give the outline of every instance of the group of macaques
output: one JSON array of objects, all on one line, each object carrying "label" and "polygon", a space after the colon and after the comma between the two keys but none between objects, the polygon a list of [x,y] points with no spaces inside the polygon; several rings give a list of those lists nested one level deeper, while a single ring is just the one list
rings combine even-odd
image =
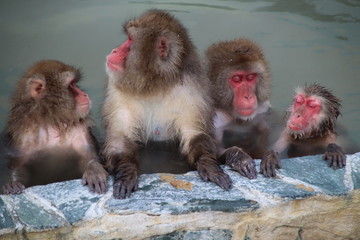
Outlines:
[{"label": "group of macaques", "polygon": [[[87,94],[77,86],[81,76],[78,69],[58,61],[50,60],[40,61],[27,70],[19,82],[12,99],[12,105],[5,133],[5,140],[12,180],[3,186],[3,194],[17,194],[23,192],[26,187],[49,182],[69,179],[82,178],[82,183],[89,186],[90,191],[101,194],[107,191],[107,178],[110,173],[113,177],[113,196],[120,199],[127,198],[139,187],[139,147],[154,139],[161,140],[177,140],[181,153],[197,171],[201,179],[212,182],[228,191],[232,186],[232,181],[219,165],[226,164],[243,176],[252,179],[258,177],[253,158],[261,158],[260,173],[265,177],[276,177],[276,169],[281,168],[279,153],[287,149],[290,157],[324,153],[324,158],[333,169],[343,168],[346,163],[346,157],[341,147],[336,143],[335,122],[340,113],[340,101],[327,88],[314,84],[297,90],[285,128],[274,146],[268,148],[267,139],[269,128],[264,120],[270,109],[270,78],[269,67],[261,48],[252,41],[243,38],[213,44],[205,52],[205,62],[201,60],[184,26],[168,12],[160,10],[150,10],[124,25],[124,31],[128,36],[126,41],[111,51],[106,60],[106,70],[108,78],[102,116],[105,129],[105,141],[101,149],[92,132],[93,124],[89,116],[91,102]],[[250,127],[251,131],[242,135],[235,143],[225,144],[231,124]],[[45,172],[42,166],[48,162],[54,166]],[[65,172],[56,173],[65,164]]]}]

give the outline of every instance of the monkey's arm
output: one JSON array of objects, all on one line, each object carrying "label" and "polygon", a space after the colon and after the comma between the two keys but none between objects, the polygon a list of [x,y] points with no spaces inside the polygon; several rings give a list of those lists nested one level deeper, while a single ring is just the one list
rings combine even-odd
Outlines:
[{"label": "monkey's arm", "polygon": [[104,168],[101,160],[99,156],[99,146],[97,141],[90,128],[88,129],[89,135],[90,151],[86,151],[88,156],[84,156],[81,163],[83,171],[82,182],[83,185],[88,185],[90,191],[95,192],[99,194],[105,193],[107,190],[107,181],[108,173]]},{"label": "monkey's arm", "polygon": [[264,177],[276,177],[276,169],[280,169],[281,167],[281,161],[279,155],[279,153],[285,150],[289,143],[288,139],[287,134],[284,129],[280,137],[275,144],[272,150],[270,150],[266,151],[262,160],[260,164],[260,173],[264,175]]},{"label": "monkey's arm", "polygon": [[4,194],[18,194],[22,193],[25,189],[26,188],[24,184],[27,182],[27,172],[24,167],[22,158],[19,157],[19,152],[15,147],[12,140],[12,136],[8,133],[6,133],[3,140],[3,144],[5,149],[8,161],[8,166],[11,170],[11,180],[5,184],[2,188],[3,195]]},{"label": "monkey's arm", "polygon": [[18,194],[22,193],[25,189],[25,185],[28,184],[28,170],[26,170],[25,166],[22,165],[18,166],[11,166],[11,164],[9,164],[9,165],[11,169],[11,181],[7,182],[3,187],[2,190],[3,194]]}]

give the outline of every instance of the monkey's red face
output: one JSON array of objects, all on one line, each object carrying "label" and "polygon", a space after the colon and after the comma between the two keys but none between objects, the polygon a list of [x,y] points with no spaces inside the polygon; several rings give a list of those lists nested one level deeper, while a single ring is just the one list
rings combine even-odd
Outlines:
[{"label": "monkey's red face", "polygon": [[109,70],[114,71],[122,71],[124,68],[124,63],[126,58],[130,51],[130,47],[132,43],[132,41],[130,37],[125,41],[125,42],[116,48],[112,50],[110,54],[107,56],[107,60],[106,65]]},{"label": "monkey's red face", "polygon": [[298,93],[295,97],[291,114],[288,121],[288,128],[295,132],[300,131],[307,132],[311,131],[314,127],[318,126],[318,124],[321,120],[321,113],[322,105],[321,99],[315,96],[308,96],[308,97],[301,93]]},{"label": "monkey's red face", "polygon": [[89,96],[77,86],[75,82],[71,82],[73,83],[70,83],[69,88],[72,93],[74,96],[75,101],[76,105],[76,110],[78,114],[82,116],[86,116],[89,112],[90,110],[91,102]]},{"label": "monkey's red face", "polygon": [[233,90],[234,94],[233,105],[236,112],[240,117],[251,117],[251,115],[255,113],[258,103],[256,95],[255,90],[258,74],[256,73],[250,72],[238,71],[229,76],[228,80]]}]

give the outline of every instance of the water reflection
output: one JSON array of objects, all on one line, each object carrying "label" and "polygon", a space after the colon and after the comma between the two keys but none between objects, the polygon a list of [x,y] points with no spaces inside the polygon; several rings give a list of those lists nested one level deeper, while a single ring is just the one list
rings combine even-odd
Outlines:
[{"label": "water reflection", "polygon": [[214,5],[199,3],[195,3],[177,2],[173,2],[151,1],[132,1],[129,3],[142,4],[156,5],[159,7],[162,5],[171,5],[178,6],[193,7],[208,8],[220,9],[225,10],[238,10],[238,9],[221,5]]},{"label": "water reflection", "polygon": [[[348,23],[352,22],[354,23],[360,21],[359,14],[360,9],[355,7],[360,7],[360,3],[353,2],[342,0],[344,1],[328,1],[324,0],[316,1],[289,1],[285,0],[273,1],[270,0],[269,2],[273,2],[272,5],[258,8],[256,11],[272,12],[284,12],[298,14],[312,19],[317,21],[330,22]],[[323,12],[329,12],[327,13],[321,13]],[[332,14],[330,13],[335,12]]]}]

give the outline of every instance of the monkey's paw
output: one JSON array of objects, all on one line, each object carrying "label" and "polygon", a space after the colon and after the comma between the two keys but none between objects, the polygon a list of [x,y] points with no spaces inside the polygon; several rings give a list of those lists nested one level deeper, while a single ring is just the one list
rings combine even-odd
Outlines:
[{"label": "monkey's paw", "polygon": [[107,181],[108,174],[101,164],[97,162],[93,162],[88,165],[88,166],[83,175],[82,180],[82,184],[84,185],[88,185],[90,192],[95,192],[99,194],[103,194],[106,193],[108,188]]},{"label": "monkey's paw", "polygon": [[328,162],[328,166],[331,167],[335,170],[337,169],[344,168],[346,164],[346,156],[343,151],[341,147],[334,143],[328,145],[327,150],[324,154],[323,159]]},{"label": "monkey's paw", "polygon": [[202,180],[206,182],[209,181],[213,182],[222,188],[226,190],[230,190],[232,186],[232,182],[230,178],[221,168],[217,163],[215,159],[205,156],[201,156],[203,157],[200,157],[196,164],[197,170]]},{"label": "monkey's paw", "polygon": [[21,183],[16,181],[12,181],[7,183],[3,186],[3,194],[18,194],[22,193],[25,189],[25,186]]},{"label": "monkey's paw", "polygon": [[241,175],[250,179],[254,179],[257,178],[257,172],[255,166],[255,161],[246,153],[240,148],[236,147],[233,147],[229,148],[224,152],[225,156],[225,164],[232,168],[234,170],[240,173]]},{"label": "monkey's paw", "polygon": [[281,167],[281,163],[279,155],[279,153],[274,151],[267,151],[265,154],[265,155],[260,164],[260,174],[263,174],[264,177],[277,177],[276,173],[276,169],[280,169]]}]

